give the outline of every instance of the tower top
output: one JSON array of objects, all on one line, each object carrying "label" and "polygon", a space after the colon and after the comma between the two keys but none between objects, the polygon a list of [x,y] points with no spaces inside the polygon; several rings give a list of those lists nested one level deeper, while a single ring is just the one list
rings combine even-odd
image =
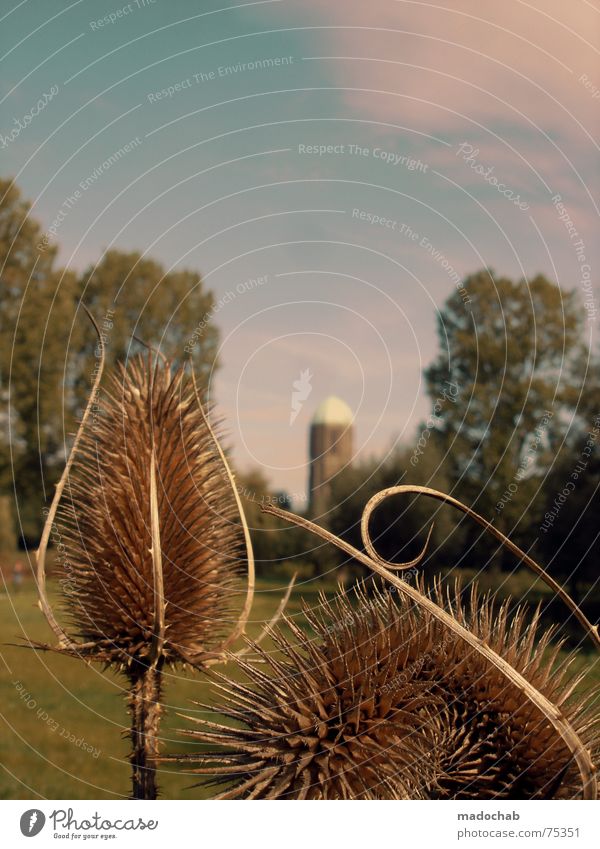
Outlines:
[{"label": "tower top", "polygon": [[341,425],[346,426],[351,424],[353,420],[353,415],[351,410],[347,403],[338,397],[332,395],[323,400],[319,405],[312,419],[312,424],[317,425]]}]

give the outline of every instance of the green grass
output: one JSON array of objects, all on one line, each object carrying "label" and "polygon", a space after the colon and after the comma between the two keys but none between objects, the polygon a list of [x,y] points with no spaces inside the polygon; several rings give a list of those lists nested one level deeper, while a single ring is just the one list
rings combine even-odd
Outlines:
[{"label": "green grass", "polygon": [[[51,642],[51,634],[37,606],[33,584],[27,583],[20,593],[9,596],[0,593],[0,765],[0,798],[8,799],[37,797],[57,799],[126,798],[130,790],[128,719],[125,703],[124,678],[92,664],[54,654],[5,645],[27,639]],[[196,712],[192,701],[212,703],[211,685],[202,674],[166,671],[164,701],[167,710],[161,730],[163,752],[189,751],[193,745],[176,733],[186,722],[176,714]],[[158,775],[162,798],[205,798],[208,792],[192,786],[198,779],[177,767],[162,766]],[[250,635],[255,636],[274,611],[283,591],[280,583],[261,581],[255,599]],[[317,601],[318,586],[313,582],[303,585],[293,596],[288,607],[290,616],[299,613],[301,595],[311,604]],[[583,654],[574,667],[589,672],[588,684],[600,682],[600,664],[597,658]],[[100,752],[97,757],[72,741],[70,737]]]},{"label": "green grass", "polygon": [[[51,633],[38,607],[33,585],[30,581],[18,594],[0,595],[0,798],[127,798],[130,788],[128,724],[123,677],[92,664],[54,654],[6,645],[26,638],[51,643]],[[167,710],[161,727],[162,751],[190,751],[190,744],[175,731],[187,723],[176,714],[196,712],[192,701],[211,702],[211,685],[201,673],[165,672],[164,702]],[[159,783],[164,798],[202,798],[206,792],[198,788],[187,789],[198,780],[196,776],[182,774],[180,767],[160,768]],[[283,591],[281,584],[262,582],[258,588],[249,631],[255,637],[265,621],[272,617]],[[299,593],[290,600],[287,611],[292,615],[300,611]],[[308,601],[316,599],[316,589],[303,587],[302,594]],[[96,756],[70,739],[79,740],[100,753]]]}]

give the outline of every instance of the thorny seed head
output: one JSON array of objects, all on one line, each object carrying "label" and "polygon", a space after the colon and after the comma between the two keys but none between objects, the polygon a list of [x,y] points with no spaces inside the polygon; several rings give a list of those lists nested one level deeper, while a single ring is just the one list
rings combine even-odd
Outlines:
[{"label": "thorny seed head", "polygon": [[[578,770],[561,738],[522,693],[480,655],[424,609],[377,591],[371,598],[358,591],[355,605],[339,594],[331,604],[322,598],[321,612],[304,611],[315,636],[311,636],[286,619],[293,639],[279,631],[274,635],[277,654],[255,648],[267,668],[239,661],[239,672],[246,682],[217,675],[221,703],[210,707],[236,724],[229,727],[190,717],[196,727],[184,733],[207,746],[209,750],[174,758],[196,767],[210,785],[226,785],[219,798],[396,799],[568,798],[577,796],[581,787]],[[465,605],[459,585],[446,595],[438,582],[432,591],[433,600],[508,662],[561,711],[597,758],[599,746],[598,716],[591,716],[587,700],[571,696],[577,682],[569,672],[572,658],[557,664],[560,645],[551,646],[549,630],[538,637],[538,618],[527,627],[523,608],[510,615],[510,601],[496,609],[489,597],[481,598],[475,588]]]},{"label": "thorny seed head", "polygon": [[151,460],[154,449],[165,608],[165,638],[161,660],[196,662],[230,630],[241,562],[241,537],[232,488],[223,469],[209,429],[199,408],[192,383],[181,368],[173,373],[167,364],[152,365],[150,356],[137,357],[111,374],[93,425],[85,429],[57,519],[65,545],[62,563],[65,608],[83,640],[98,644],[90,657],[127,667],[147,659],[154,634],[155,591],[152,552],[150,478]]}]

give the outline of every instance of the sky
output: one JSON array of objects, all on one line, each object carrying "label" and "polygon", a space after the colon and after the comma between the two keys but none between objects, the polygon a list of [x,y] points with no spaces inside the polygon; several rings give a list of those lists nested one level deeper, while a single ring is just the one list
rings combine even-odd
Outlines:
[{"label": "sky", "polygon": [[[132,2],[2,2],[0,8],[0,175],[13,177],[45,229],[62,213],[55,235],[62,265],[79,271],[98,261],[106,249],[138,250],[160,260],[166,268],[188,267],[199,271],[218,302],[213,317],[221,332],[220,369],[214,374],[210,392],[226,422],[238,468],[261,467],[274,487],[287,489],[297,504],[305,498],[307,482],[307,428],[318,403],[330,393],[343,397],[354,411],[356,457],[378,454],[411,437],[429,409],[422,372],[438,353],[436,325],[439,310],[465,276],[485,266],[524,282],[541,272],[565,288],[579,290],[588,333],[594,338],[598,289],[598,121],[600,106],[600,4],[586,0],[507,0],[503,2],[391,0],[268,0],[246,3],[139,0]],[[300,380],[305,400],[292,418],[292,398]]]}]

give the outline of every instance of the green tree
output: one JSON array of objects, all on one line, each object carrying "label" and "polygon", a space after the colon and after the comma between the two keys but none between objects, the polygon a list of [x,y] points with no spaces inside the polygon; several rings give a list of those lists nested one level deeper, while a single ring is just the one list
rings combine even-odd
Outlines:
[{"label": "green tree", "polygon": [[[99,262],[86,270],[80,279],[80,296],[97,320],[104,337],[108,366],[139,349],[134,337],[157,348],[172,361],[179,362],[191,358],[200,385],[205,387],[215,366],[218,331],[212,320],[214,300],[211,292],[206,290],[199,274],[184,269],[167,272],[159,262],[134,252],[111,250],[104,254]],[[97,359],[95,338],[88,332],[81,346],[82,362],[80,369],[80,394],[84,397]]]},{"label": "green tree", "polygon": [[547,477],[544,488],[544,513],[539,527],[540,547],[547,568],[556,577],[561,579],[568,585],[571,596],[579,603],[583,601],[584,608],[595,601],[596,609],[589,608],[588,613],[593,619],[598,617],[598,578],[600,574],[600,531],[598,520],[600,509],[600,420],[599,417],[587,433],[565,449]]},{"label": "green tree", "polygon": [[573,598],[584,606],[592,619],[598,619],[600,600],[600,524],[597,519],[600,514],[600,358],[597,354],[588,361],[581,363],[587,379],[580,385],[572,387],[577,406],[576,413],[564,444],[550,465],[543,487],[543,499],[544,509],[539,528],[540,548],[545,562],[552,573],[566,582]]},{"label": "green tree", "polygon": [[0,392],[2,400],[2,434],[0,440],[0,489],[5,492],[11,490],[14,482],[18,496],[20,529],[26,536],[34,535],[41,522],[41,508],[52,487],[58,468],[63,463],[65,437],[72,429],[72,394],[69,390],[70,379],[66,365],[66,331],[74,321],[75,275],[54,270],[56,250],[44,242],[40,224],[30,216],[30,208],[11,181],[0,181],[0,275],[1,279],[0,324]]},{"label": "green tree", "polygon": [[450,460],[450,477],[458,495],[511,536],[520,520],[535,521],[534,513],[543,507],[530,504],[545,466],[568,427],[568,408],[573,402],[573,386],[577,381],[577,366],[581,359],[583,311],[574,292],[565,292],[542,276],[514,282],[485,269],[465,279],[464,286],[471,302],[467,306],[458,291],[450,297],[438,316],[439,356],[425,374],[429,396],[435,405],[450,385],[456,396],[454,403],[443,403],[438,411],[437,434]]},{"label": "green tree", "polygon": [[97,320],[105,340],[108,366],[130,354],[134,334],[178,363],[191,357],[201,388],[205,388],[215,363],[218,332],[212,320],[213,299],[197,273],[184,269],[166,273],[160,264],[137,253],[110,251],[81,277],[56,268],[56,248],[45,240],[41,226],[30,214],[30,207],[11,180],[0,181],[0,451],[0,494],[12,491],[14,480],[19,508],[20,532],[34,541],[42,522],[42,509],[63,466],[77,419],[88,397],[98,362],[98,343],[94,332],[79,307],[82,299]]}]

